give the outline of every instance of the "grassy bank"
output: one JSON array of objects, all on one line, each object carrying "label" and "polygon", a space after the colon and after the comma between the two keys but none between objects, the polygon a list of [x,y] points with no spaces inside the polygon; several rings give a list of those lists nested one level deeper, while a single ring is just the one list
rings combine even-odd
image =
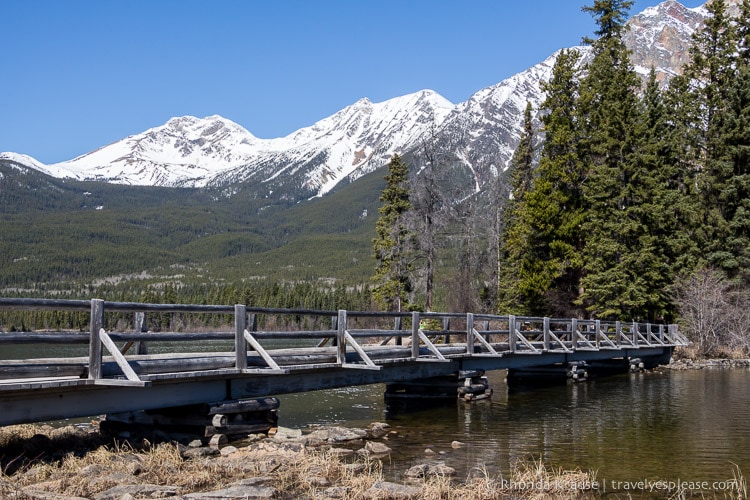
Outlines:
[{"label": "grassy bank", "polygon": [[433,473],[417,480],[396,484],[383,481],[382,463],[389,458],[360,455],[343,456],[340,449],[323,446],[316,447],[275,443],[273,439],[260,439],[242,448],[226,447],[218,455],[185,457],[185,447],[172,443],[131,445],[106,441],[96,433],[70,427],[63,429],[26,425],[0,428],[0,457],[4,466],[0,478],[0,497],[22,499],[53,498],[54,494],[77,498],[109,498],[109,493],[126,492],[132,498],[177,497],[241,486],[254,488],[274,498],[413,498],[456,499],[479,498],[597,498],[595,473],[555,469],[534,461],[516,463],[508,477],[492,477],[479,469],[466,478],[454,478],[447,474]]}]

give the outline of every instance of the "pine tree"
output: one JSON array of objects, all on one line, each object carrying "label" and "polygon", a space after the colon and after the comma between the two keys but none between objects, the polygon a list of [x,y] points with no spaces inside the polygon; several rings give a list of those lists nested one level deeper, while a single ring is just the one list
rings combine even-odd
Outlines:
[{"label": "pine tree", "polygon": [[585,141],[582,148],[588,174],[583,190],[588,204],[587,219],[584,227],[587,237],[584,253],[585,262],[581,281],[582,291],[578,300],[594,317],[640,317],[652,314],[650,301],[652,268],[658,265],[652,240],[641,238],[650,229],[644,223],[644,202],[652,195],[644,178],[644,166],[637,154],[639,146],[638,125],[642,108],[637,93],[641,82],[629,62],[629,54],[622,39],[627,11],[633,1],[615,0],[596,0],[593,7],[583,8],[596,17],[599,39],[593,42],[594,57],[588,68],[588,74],[582,83],[579,106],[585,121]]},{"label": "pine tree", "polygon": [[626,265],[638,270],[638,276],[644,280],[640,309],[632,311],[635,315],[653,321],[659,318],[672,319],[675,313],[671,298],[671,286],[676,278],[694,267],[698,251],[691,235],[695,224],[695,199],[691,188],[693,176],[682,160],[686,150],[683,142],[673,142],[671,131],[675,130],[673,109],[668,114],[663,95],[659,87],[653,67],[643,94],[643,113],[638,124],[639,145],[635,158],[635,178],[632,186],[643,193],[636,214],[644,231],[639,238],[639,247],[625,258]]},{"label": "pine tree", "polygon": [[746,285],[750,284],[750,66],[743,66],[733,86],[730,97],[726,129],[726,161],[722,162],[724,178],[720,179],[718,198],[721,219],[723,223],[721,239],[712,246],[713,253],[709,255],[709,260],[717,265],[731,278],[738,278]]},{"label": "pine tree", "polygon": [[526,250],[528,231],[524,225],[523,214],[525,207],[526,194],[531,190],[533,181],[533,160],[534,154],[533,147],[534,135],[531,103],[527,103],[524,113],[523,130],[521,139],[510,162],[509,174],[510,182],[510,200],[507,201],[500,214],[500,237],[498,253],[498,309],[501,314],[518,314],[524,312],[519,288],[521,260]]},{"label": "pine tree", "polygon": [[697,234],[707,264],[722,270],[728,277],[741,277],[750,275],[747,245],[748,239],[748,225],[745,205],[747,196],[747,153],[748,137],[744,130],[747,123],[747,69],[750,59],[750,4],[744,0],[740,7],[740,16],[735,22],[729,17],[724,0],[716,0],[705,5],[710,14],[702,29],[694,33],[691,60],[684,72],[691,85],[693,99],[697,104],[699,112],[696,128],[700,131],[696,161],[698,166],[697,181],[701,203],[701,219]]},{"label": "pine tree", "polygon": [[377,237],[373,239],[374,256],[377,261],[377,265],[373,279],[373,297],[382,309],[396,311],[405,310],[409,303],[409,295],[412,288],[409,276],[410,267],[408,257],[410,233],[407,228],[405,217],[411,206],[408,188],[408,168],[399,155],[395,154],[388,165],[388,173],[385,178],[386,184],[379,198],[383,205],[379,209],[380,216],[376,224]]},{"label": "pine tree", "polygon": [[526,197],[525,226],[529,228],[527,251],[522,263],[520,288],[530,314],[577,315],[573,302],[578,295],[583,248],[582,225],[585,213],[585,202],[582,191],[585,175],[579,154],[580,138],[577,104],[579,97],[579,78],[578,63],[580,56],[576,51],[561,51],[557,58],[551,80],[542,86],[547,96],[542,106],[542,120],[545,137],[537,174],[533,188]]}]

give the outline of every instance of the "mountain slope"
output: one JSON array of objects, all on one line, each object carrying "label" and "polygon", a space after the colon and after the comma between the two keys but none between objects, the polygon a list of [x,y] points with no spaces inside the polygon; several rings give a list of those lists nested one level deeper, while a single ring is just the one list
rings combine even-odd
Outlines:
[{"label": "mountain slope", "polygon": [[[381,168],[395,152],[403,153],[414,168],[420,167],[417,151],[425,139],[436,140],[450,169],[451,196],[459,200],[490,185],[508,165],[519,139],[526,101],[538,108],[543,99],[540,83],[549,78],[556,54],[545,61],[477,93],[455,106],[434,92],[423,91],[375,104],[365,98],[318,122],[280,139],[258,139],[239,125],[220,117],[180,117],[67,162],[47,166],[19,153],[0,153],[0,288],[31,282],[80,279],[176,268],[199,279],[237,280],[260,274],[286,280],[344,277],[348,280],[365,280],[370,270],[371,241],[382,182]],[[706,16],[705,8],[689,9],[672,0],[633,16],[628,41],[635,68],[644,75],[653,64],[664,80],[680,71],[679,67],[686,59],[691,35]]]},{"label": "mountain slope", "polygon": [[[506,168],[519,139],[523,112],[528,101],[536,110],[543,99],[540,83],[549,78],[555,59],[553,55],[546,60],[497,84],[478,91],[465,102],[454,105],[436,93],[427,90],[377,103],[363,99],[310,126],[279,139],[259,139],[237,124],[218,116],[200,119],[188,116],[171,119],[166,123],[65,162],[45,166],[31,159],[23,163],[53,176],[124,184],[181,187],[218,187],[224,196],[233,196],[242,190],[255,198],[288,204],[329,193],[342,180],[352,181],[385,165],[395,152],[402,153],[417,148],[423,139],[437,130],[442,149],[448,151],[477,191]],[[653,65],[662,81],[677,73],[687,59],[691,36],[707,15],[705,8],[689,9],[674,0],[668,0],[633,16],[626,38],[635,68],[645,76]],[[0,154],[4,158],[11,159],[19,157]]]},{"label": "mountain slope", "polygon": [[0,157],[20,162],[54,176],[119,184],[179,187],[227,187],[225,194],[232,195],[237,187],[251,188],[257,197],[278,197],[295,201],[328,193],[344,178],[357,178],[384,165],[392,155],[414,145],[434,123],[440,124],[455,106],[433,91],[423,91],[377,103],[364,99],[306,128],[301,129],[283,138],[266,140],[257,138],[236,123],[218,116],[212,116],[202,119],[188,116],[170,119],[166,124],[129,137],[66,162],[45,166],[28,157],[3,153]]},{"label": "mountain slope", "polygon": [[[290,204],[329,193],[342,180],[352,181],[384,165],[395,152],[403,153],[416,148],[425,137],[437,130],[442,149],[452,152],[456,168],[465,169],[463,176],[476,192],[506,168],[519,139],[523,112],[527,101],[537,110],[543,98],[540,83],[548,79],[555,59],[553,55],[546,60],[495,85],[480,90],[464,102],[454,105],[436,93],[426,90],[375,104],[365,98],[318,122],[282,138],[259,139],[237,124],[218,116],[173,118],[163,125],[132,136],[66,162],[45,166],[31,159],[23,163],[53,176],[123,184],[180,187],[213,187],[229,198],[243,191],[257,199]],[[692,34],[708,13],[704,8],[688,9],[674,0],[668,0],[633,16],[626,38],[635,68],[645,76],[653,65],[662,81],[678,73],[687,59]],[[0,154],[0,158],[14,159],[19,157]],[[732,0],[731,8],[736,9],[737,0]]]}]

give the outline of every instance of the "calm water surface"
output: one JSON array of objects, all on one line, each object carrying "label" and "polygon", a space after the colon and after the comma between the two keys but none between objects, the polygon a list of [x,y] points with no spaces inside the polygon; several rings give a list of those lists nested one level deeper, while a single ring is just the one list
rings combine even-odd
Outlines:
[{"label": "calm water surface", "polygon": [[[391,476],[396,478],[411,465],[425,462],[424,448],[444,453],[433,458],[457,469],[463,476],[482,468],[494,474],[507,472],[516,459],[541,459],[548,465],[597,471],[597,479],[611,485],[613,481],[723,481],[733,479],[734,463],[746,475],[750,475],[750,369],[732,369],[620,375],[587,382],[522,391],[509,391],[503,380],[504,372],[489,372],[494,393],[491,399],[473,403],[464,403],[407,413],[390,413],[383,401],[383,385],[281,396],[280,425],[295,427],[310,424],[340,423],[352,426],[364,426],[373,421],[386,421],[396,433],[390,436],[395,451],[387,467]],[[450,444],[455,440],[465,443],[465,448],[453,449]]]}]

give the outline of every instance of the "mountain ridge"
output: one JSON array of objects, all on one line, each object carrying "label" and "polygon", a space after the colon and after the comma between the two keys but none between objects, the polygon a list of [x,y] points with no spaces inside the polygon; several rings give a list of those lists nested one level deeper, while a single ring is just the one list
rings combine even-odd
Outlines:
[{"label": "mountain ridge", "polygon": [[[255,198],[296,202],[325,195],[342,182],[351,182],[385,165],[393,154],[411,151],[437,130],[437,137],[453,155],[454,166],[465,169],[476,192],[507,168],[519,138],[523,112],[527,101],[537,110],[542,102],[541,82],[549,79],[556,53],[543,61],[494,85],[479,90],[463,103],[454,104],[432,90],[423,90],[377,103],[363,98],[331,115],[281,138],[259,139],[240,125],[217,115],[200,118],[190,116],[174,117],[165,123],[64,162],[45,165],[29,157],[12,153],[0,153],[0,158],[15,159],[52,176],[123,184],[180,187],[217,188],[226,198],[248,189]],[[689,55],[690,38],[707,14],[704,7],[689,9],[675,0],[668,0],[632,16],[625,41],[633,53],[633,65],[643,77],[653,66],[662,82],[678,73]],[[576,47],[585,53],[586,47]]]}]

